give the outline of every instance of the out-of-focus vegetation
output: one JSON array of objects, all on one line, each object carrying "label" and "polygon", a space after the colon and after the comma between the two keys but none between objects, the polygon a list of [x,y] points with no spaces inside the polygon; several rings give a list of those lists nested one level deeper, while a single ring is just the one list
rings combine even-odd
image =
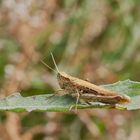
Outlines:
[{"label": "out-of-focus vegetation", "polygon": [[[54,55],[59,68],[59,69],[82,79],[87,79],[91,82],[99,84],[111,83],[120,80],[129,79],[137,81],[140,81],[140,43],[139,39],[140,33],[140,11],[140,1],[128,0],[82,0],[84,1],[76,0],[54,0],[46,1],[40,0],[28,1],[2,0],[0,3],[0,96],[3,97],[11,94],[17,90],[26,96],[37,94],[51,93],[59,89],[55,74],[51,71],[43,66],[39,59],[44,60],[49,66],[54,67],[53,63],[50,56],[50,50]],[[126,139],[133,140],[140,140],[139,130],[140,131],[139,111],[133,112],[110,110],[103,110],[93,109],[91,110],[78,111],[77,114],[67,113],[38,113],[34,112],[28,113],[22,113],[18,114],[9,112],[5,113],[0,113],[0,138],[3,140],[28,140],[32,139],[37,140],[63,140],[67,139],[71,140],[89,140],[94,139],[98,140],[109,139],[122,140]]]}]

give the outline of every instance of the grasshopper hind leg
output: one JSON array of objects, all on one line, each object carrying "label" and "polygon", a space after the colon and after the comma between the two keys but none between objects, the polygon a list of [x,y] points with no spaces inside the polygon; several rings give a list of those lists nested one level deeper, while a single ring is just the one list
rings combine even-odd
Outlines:
[{"label": "grasshopper hind leg", "polygon": [[70,106],[69,110],[70,112],[75,105],[75,107],[75,112],[77,112],[77,108],[80,97],[80,95],[78,91],[78,90],[75,91],[77,92],[71,95],[75,97],[76,95],[77,99],[76,97],[76,103],[75,104]]},{"label": "grasshopper hind leg", "polygon": [[76,103],[75,110],[77,113],[77,106],[79,101],[80,95],[78,91],[79,90],[75,90],[78,92],[76,92],[77,96]]}]

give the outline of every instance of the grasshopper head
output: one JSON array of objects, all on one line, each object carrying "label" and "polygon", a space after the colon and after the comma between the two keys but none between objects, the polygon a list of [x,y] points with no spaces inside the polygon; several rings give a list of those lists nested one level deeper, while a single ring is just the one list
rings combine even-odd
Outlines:
[{"label": "grasshopper head", "polygon": [[70,91],[72,88],[71,79],[70,81],[70,76],[67,74],[63,72],[60,73],[60,72],[57,74],[57,78],[59,85],[61,88],[62,89]]}]

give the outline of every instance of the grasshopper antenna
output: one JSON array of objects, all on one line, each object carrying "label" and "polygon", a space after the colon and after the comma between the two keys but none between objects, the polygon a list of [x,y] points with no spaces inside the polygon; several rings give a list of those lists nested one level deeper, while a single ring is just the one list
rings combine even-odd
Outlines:
[{"label": "grasshopper antenna", "polygon": [[60,72],[56,64],[56,62],[52,53],[53,52],[50,52],[51,54],[52,59],[56,69],[59,74]]},{"label": "grasshopper antenna", "polygon": [[40,60],[42,64],[43,64],[50,69],[56,73],[58,72],[52,68],[48,65],[42,60]]}]

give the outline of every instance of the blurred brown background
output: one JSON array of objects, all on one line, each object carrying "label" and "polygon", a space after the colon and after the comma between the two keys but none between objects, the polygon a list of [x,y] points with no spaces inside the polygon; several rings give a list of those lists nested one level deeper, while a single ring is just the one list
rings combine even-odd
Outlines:
[{"label": "blurred brown background", "polygon": [[[54,0],[23,0],[1,0],[0,3],[0,97],[7,96],[17,91],[26,96],[40,94],[55,93],[53,92],[59,88],[56,79],[56,75],[41,64],[40,59],[44,60],[49,66],[54,67],[52,60],[50,56],[50,50],[54,55],[58,66],[60,70],[72,75],[83,79],[87,79],[91,82],[97,84],[103,84],[112,83],[120,80],[129,79],[137,81],[140,81],[140,1],[128,0]],[[105,140],[103,139],[112,140],[140,140],[140,111],[123,111],[99,109],[92,109],[90,110],[79,110],[77,114],[71,113],[46,113],[38,112],[24,113],[0,112],[0,140],[67,140]]]}]

